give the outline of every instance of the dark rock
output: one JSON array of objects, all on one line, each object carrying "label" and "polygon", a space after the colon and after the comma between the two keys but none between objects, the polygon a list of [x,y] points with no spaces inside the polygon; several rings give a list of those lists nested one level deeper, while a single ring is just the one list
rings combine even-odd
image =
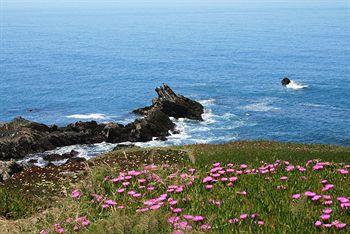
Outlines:
[{"label": "dark rock", "polygon": [[78,163],[86,161],[86,159],[84,158],[79,157],[75,157],[73,158],[69,158],[67,161],[67,163]]},{"label": "dark rock", "polygon": [[176,130],[172,131],[172,134],[180,134],[180,131],[179,130]]},{"label": "dark rock", "polygon": [[291,81],[288,77],[284,77],[286,78],[283,78],[281,82],[283,86],[285,86],[291,83]]},{"label": "dark rock", "polygon": [[36,159],[31,159],[27,162],[30,164],[33,164],[38,163],[38,160]]},{"label": "dark rock", "polygon": [[[143,108],[133,111],[145,116],[125,126],[117,123],[99,124],[95,121],[85,122],[80,121],[75,123],[70,124],[65,127],[59,127],[55,125],[49,126],[27,120],[23,118],[19,117],[8,123],[0,124],[0,159],[22,158],[29,154],[47,151],[59,147],[78,144],[91,144],[103,142],[116,143],[129,141],[132,142],[145,142],[157,138],[164,141],[170,132],[174,132],[175,124],[171,121],[169,117],[182,118],[186,118],[198,120],[202,120],[201,116],[204,111],[203,106],[197,102],[180,95],[175,94],[171,88],[165,84],[161,87],[156,89],[158,97],[153,100],[153,106]],[[61,155],[54,154],[45,156],[44,159],[48,161],[55,161],[78,156],[78,152],[73,151],[69,153]]]},{"label": "dark rock", "polygon": [[144,119],[139,119],[132,123],[127,125],[126,128],[130,130],[130,136],[129,141],[134,142],[140,141],[142,142],[151,141],[155,137],[161,137],[168,136],[170,131],[174,130],[175,125],[166,114],[157,108],[152,108],[152,110],[148,111],[147,115]]},{"label": "dark rock", "polygon": [[45,160],[50,162],[53,161],[58,161],[66,159],[69,159],[78,155],[80,153],[74,150],[72,150],[68,153],[66,153],[59,155],[61,154],[54,154],[46,155],[42,158]]},{"label": "dark rock", "polygon": [[48,154],[50,155],[46,155],[42,158],[45,160],[50,162],[53,161],[59,161],[67,158],[66,155],[54,154]]},{"label": "dark rock", "polygon": [[117,146],[113,148],[113,152],[114,151],[125,149],[136,148],[141,148],[133,144],[118,144]]},{"label": "dark rock", "polygon": [[137,109],[132,112],[140,115],[147,116],[150,111],[154,108],[156,108],[160,110],[170,117],[179,118],[185,118],[203,121],[202,115],[204,112],[204,107],[199,103],[181,95],[177,95],[168,85],[164,84],[163,86],[156,89],[157,95],[158,93],[158,98],[153,99],[153,105],[148,107]]},{"label": "dark rock", "polygon": [[164,136],[160,136],[160,137],[155,138],[155,140],[160,141],[166,141],[167,139],[168,138]]},{"label": "dark rock", "polygon": [[71,157],[74,157],[79,155],[79,152],[74,150],[70,150],[72,151],[69,153]]},{"label": "dark rock", "polygon": [[21,165],[17,163],[13,160],[9,161],[0,161],[0,182],[2,182],[10,178],[11,176],[24,170],[24,167]]}]

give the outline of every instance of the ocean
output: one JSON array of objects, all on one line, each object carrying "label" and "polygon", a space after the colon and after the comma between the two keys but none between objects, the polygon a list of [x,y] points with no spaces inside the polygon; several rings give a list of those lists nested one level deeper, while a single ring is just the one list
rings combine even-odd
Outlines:
[{"label": "ocean", "polygon": [[[289,1],[289,4],[236,4],[229,2],[221,4],[161,6],[127,6],[119,7],[117,2],[106,6],[53,6],[3,5],[1,9],[0,96],[0,121],[9,121],[17,116],[44,123],[63,125],[79,120],[114,121],[126,124],[137,117],[129,113],[134,109],[148,105],[156,94],[154,89],[164,83],[169,84],[176,92],[199,101],[206,107],[203,122],[184,120],[174,120],[181,133],[170,137],[167,142],[155,141],[139,144],[143,146],[174,145],[198,143],[222,143],[230,141],[262,139],[287,142],[320,143],[350,146],[350,9],[347,1],[314,1],[310,4]],[[295,82],[287,87],[282,87],[280,81],[285,75]],[[112,148],[108,143],[93,147],[98,152]],[[85,150],[87,146],[78,146]]]}]

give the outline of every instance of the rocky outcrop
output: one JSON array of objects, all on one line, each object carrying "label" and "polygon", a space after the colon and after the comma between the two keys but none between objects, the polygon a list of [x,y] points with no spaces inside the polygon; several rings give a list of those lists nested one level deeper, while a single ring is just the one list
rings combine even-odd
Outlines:
[{"label": "rocky outcrop", "polygon": [[21,172],[24,169],[22,165],[19,164],[12,160],[10,161],[0,161],[0,182],[2,182],[10,178],[13,174]]},{"label": "rocky outcrop", "polygon": [[284,77],[281,82],[282,85],[285,86],[291,83],[291,81],[288,77]]},{"label": "rocky outcrop", "polygon": [[156,88],[156,93],[157,91],[158,97],[152,100],[152,105],[147,107],[134,110],[133,112],[140,115],[145,116],[149,115],[149,112],[155,109],[159,110],[166,114],[167,116],[177,118],[185,118],[202,121],[202,115],[204,112],[204,107],[199,103],[181,95],[175,94],[174,92],[168,85],[164,84],[162,87]]},{"label": "rocky outcrop", "polygon": [[[72,123],[64,127],[59,127],[55,125],[49,126],[27,120],[23,118],[19,117],[8,123],[0,124],[0,160],[19,159],[29,154],[47,151],[59,147],[78,144],[88,144],[99,143],[105,141],[110,143],[131,142],[145,142],[153,139],[166,140],[170,133],[168,132],[175,132],[175,124],[171,121],[170,117],[179,118],[185,118],[197,120],[202,120],[202,115],[204,111],[203,106],[199,103],[181,95],[175,94],[169,86],[164,84],[162,87],[155,89],[159,96],[153,100],[152,106],[146,107],[134,111],[134,113],[142,114],[143,118],[137,119],[133,122],[126,125],[115,123],[97,123],[96,121]],[[48,161],[55,161],[65,159],[70,159],[76,156],[72,153],[60,155],[58,154],[47,155],[44,159]]]}]

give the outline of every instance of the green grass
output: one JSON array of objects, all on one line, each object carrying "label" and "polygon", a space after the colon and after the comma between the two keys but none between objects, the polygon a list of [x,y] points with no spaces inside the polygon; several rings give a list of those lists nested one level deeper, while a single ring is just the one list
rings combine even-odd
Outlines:
[{"label": "green grass", "polygon": [[[302,194],[309,189],[319,194],[330,194],[333,200],[331,221],[338,220],[350,226],[350,210],[340,209],[339,204],[335,197],[344,196],[350,197],[350,174],[342,175],[337,170],[350,162],[350,148],[334,146],[318,145],[288,144],[263,142],[239,142],[222,145],[195,145],[165,149],[140,150],[136,149],[125,151],[112,152],[96,160],[96,165],[89,168],[84,178],[77,184],[73,184],[70,190],[77,187],[83,195],[78,199],[74,199],[69,196],[60,198],[57,203],[45,212],[34,215],[35,222],[31,219],[26,219],[16,224],[13,229],[4,229],[13,232],[38,232],[42,229],[53,230],[53,224],[58,223],[69,233],[74,232],[75,223],[66,222],[67,219],[85,216],[91,221],[90,225],[79,230],[83,233],[169,233],[176,229],[167,222],[168,218],[175,216],[167,202],[158,210],[142,212],[135,211],[145,206],[143,202],[166,193],[177,201],[176,208],[181,208],[182,212],[178,215],[183,220],[182,214],[200,215],[206,218],[203,222],[188,221],[192,228],[189,232],[197,233],[202,231],[201,224],[209,224],[212,228],[207,232],[222,233],[302,233],[337,232],[335,228],[326,229],[313,227],[314,222],[319,219],[325,206],[320,202],[313,202],[303,196],[299,199],[293,200],[291,196],[296,193]],[[227,163],[234,163],[237,170],[241,163],[247,164],[249,168],[256,168],[264,163],[274,163],[277,159],[290,162],[291,164],[304,166],[309,159],[317,159],[333,163],[319,171],[312,170],[312,166],[308,167],[306,172],[293,171],[287,172],[284,165],[278,167],[274,173],[262,174],[251,174],[235,175],[239,178],[232,187],[227,186],[227,182],[216,182],[211,190],[206,189],[202,179],[209,175],[213,163],[220,162],[223,167],[227,168]],[[114,183],[109,180],[118,176],[119,172],[125,169],[130,170],[142,170],[144,164],[157,164],[158,168],[136,177],[147,178],[151,174],[155,174],[161,178],[161,182],[148,180],[147,185],[156,187],[154,191],[146,192],[144,188],[140,188],[136,178],[131,179],[131,185],[127,187],[128,191],[133,190],[142,194],[142,198],[134,198],[129,195],[117,193],[117,189],[122,187],[121,183]],[[35,203],[29,204],[19,196],[16,200],[16,196],[7,196],[1,204],[6,200],[6,204],[17,201],[14,206],[6,205],[8,214],[12,214],[11,218],[26,217],[24,210],[29,207],[35,207]],[[110,207],[104,210],[101,206],[105,201],[96,202],[92,194],[102,195],[106,199],[112,199],[126,208]],[[183,185],[190,181],[189,168],[196,169],[192,185],[184,186],[184,191],[177,193],[166,192],[170,185]],[[241,221],[237,223],[228,223],[229,219],[236,218],[245,213],[249,214],[258,213],[259,218]],[[323,186],[320,182],[326,178],[335,188],[326,192],[321,191]],[[236,194],[240,191],[247,191],[247,196]],[[254,222],[260,220],[264,221],[264,225],[260,226]],[[281,176],[288,176],[288,181],[280,181]],[[189,176],[183,180],[180,175],[185,173]],[[0,223],[0,228],[10,224],[5,222]],[[350,232],[348,226],[342,233]],[[219,206],[209,200],[220,202]],[[175,172],[174,178],[168,177]],[[283,190],[277,187],[283,185]],[[4,187],[0,192],[4,194]]]}]

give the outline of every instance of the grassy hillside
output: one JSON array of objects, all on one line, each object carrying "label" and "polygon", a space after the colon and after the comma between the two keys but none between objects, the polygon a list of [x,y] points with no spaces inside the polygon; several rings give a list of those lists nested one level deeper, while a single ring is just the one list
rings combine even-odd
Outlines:
[{"label": "grassy hillside", "polygon": [[350,204],[348,200],[350,196],[350,148],[336,146],[291,144],[254,141],[256,142],[238,142],[222,145],[195,145],[178,147],[151,149],[131,149],[111,152],[85,164],[69,165],[59,168],[47,168],[20,174],[0,187],[0,217],[0,231],[6,233],[27,232],[40,233],[53,232],[110,233],[169,233],[174,232],[207,233],[287,233],[350,232]]}]

